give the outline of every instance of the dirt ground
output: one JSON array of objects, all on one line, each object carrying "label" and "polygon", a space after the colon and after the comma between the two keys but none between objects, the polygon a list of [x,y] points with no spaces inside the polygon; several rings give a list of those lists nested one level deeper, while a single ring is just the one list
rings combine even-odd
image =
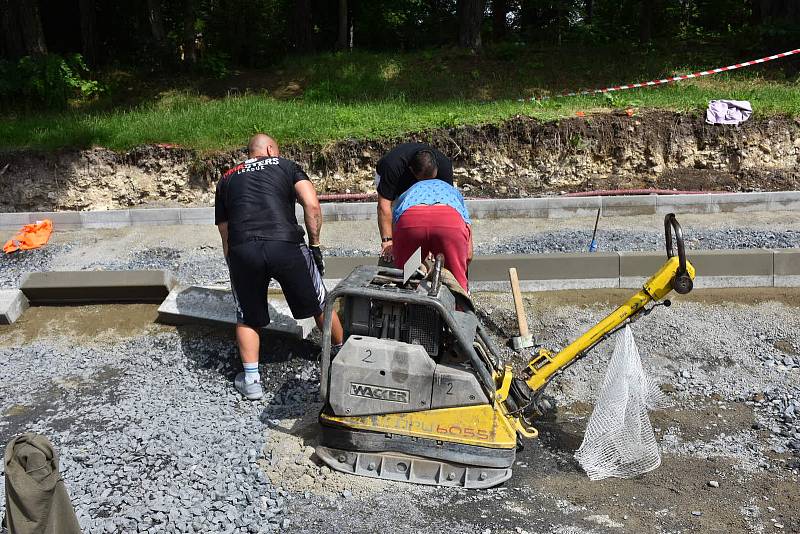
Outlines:
[{"label": "dirt ground", "polygon": [[[320,145],[286,145],[282,154],[301,163],[321,193],[374,192],[374,170],[379,158],[400,142],[413,141],[429,142],[454,161],[454,179],[467,197],[510,198],[600,189],[650,188],[719,191],[779,191],[800,189],[800,122],[788,117],[752,119],[736,128],[706,125],[702,114],[650,111],[634,115],[605,113],[544,123],[521,115],[499,124],[432,129],[393,139],[351,139]],[[121,154],[101,147],[45,153],[26,151],[0,152],[0,167],[9,166],[0,179],[0,211],[96,210],[156,206],[212,206],[216,182],[224,172],[246,157],[243,150],[206,154],[180,147],[148,144]]]}]

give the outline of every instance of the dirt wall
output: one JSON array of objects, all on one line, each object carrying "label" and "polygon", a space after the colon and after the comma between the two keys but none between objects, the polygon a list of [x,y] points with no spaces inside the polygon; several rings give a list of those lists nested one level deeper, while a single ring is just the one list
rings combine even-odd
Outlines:
[{"label": "dirt wall", "polygon": [[[431,143],[453,159],[456,179],[468,196],[517,197],[593,189],[647,187],[736,191],[800,189],[800,120],[789,118],[755,119],[737,127],[706,125],[701,115],[666,112],[649,112],[639,115],[600,114],[545,123],[526,117],[516,117],[499,125],[470,126],[424,131],[388,140],[347,140],[325,145],[286,145],[282,155],[296,160],[310,173],[321,193],[371,192],[375,164],[382,154],[399,142],[416,139]],[[123,154],[102,148],[44,153],[29,151],[0,153],[0,170],[9,165],[0,177],[0,211],[119,209],[128,207],[170,205],[211,206],[216,182],[225,170],[246,156],[242,150],[203,155],[188,149],[155,145],[139,147]]]}]

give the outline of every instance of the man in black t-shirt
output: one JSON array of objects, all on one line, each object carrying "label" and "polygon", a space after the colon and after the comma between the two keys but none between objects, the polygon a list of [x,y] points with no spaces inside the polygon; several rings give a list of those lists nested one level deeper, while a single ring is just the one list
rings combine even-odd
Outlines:
[{"label": "man in black t-shirt", "polygon": [[[228,171],[217,184],[215,200],[215,222],[221,235],[224,255],[229,267],[231,286],[237,309],[236,337],[244,369],[235,379],[235,388],[250,401],[260,399],[263,395],[258,368],[260,343],[259,329],[270,323],[267,299],[269,282],[273,278],[278,282],[295,319],[314,318],[321,329],[326,291],[323,282],[324,262],[320,248],[321,209],[314,186],[304,171],[294,162],[280,157],[277,143],[268,136],[259,133],[251,138],[248,148],[249,159]],[[302,205],[309,243],[306,247],[303,230],[295,215],[295,201]],[[342,330],[338,317],[333,315],[332,344],[342,344]]]},{"label": "man in black t-shirt", "polygon": [[397,146],[381,158],[377,163],[375,180],[378,196],[378,226],[381,239],[381,256],[386,260],[392,261],[392,202],[419,180],[436,178],[453,185],[453,171],[451,161],[443,154],[426,143],[405,143]]}]

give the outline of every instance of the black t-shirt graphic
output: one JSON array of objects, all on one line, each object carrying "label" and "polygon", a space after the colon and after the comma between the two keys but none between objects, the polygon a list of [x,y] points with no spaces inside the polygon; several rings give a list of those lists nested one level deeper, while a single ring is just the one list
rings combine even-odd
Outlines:
[{"label": "black t-shirt graphic", "polygon": [[247,160],[228,171],[219,181],[216,188],[215,203],[215,225],[228,221],[229,244],[232,246],[253,239],[258,239],[299,243],[303,242],[305,233],[298,223],[295,214],[296,193],[294,186],[297,182],[310,179],[295,162],[279,157],[260,157]]},{"label": "black t-shirt graphic", "polygon": [[396,147],[381,158],[378,162],[376,168],[377,175],[381,177],[376,191],[385,199],[394,200],[413,185],[417,181],[408,167],[409,163],[418,152],[425,149],[429,150],[434,154],[438,167],[437,178],[453,185],[453,174],[452,163],[444,154],[424,143],[404,143]]}]

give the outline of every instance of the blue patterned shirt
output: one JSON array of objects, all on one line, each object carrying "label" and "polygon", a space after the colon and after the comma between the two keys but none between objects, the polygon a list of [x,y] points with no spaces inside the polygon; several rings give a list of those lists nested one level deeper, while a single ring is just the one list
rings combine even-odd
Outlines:
[{"label": "blue patterned shirt", "polygon": [[397,198],[393,212],[393,223],[395,223],[406,210],[417,205],[431,205],[440,204],[450,206],[460,214],[466,224],[472,224],[463,196],[457,188],[441,180],[435,179],[429,179],[417,182]]}]

